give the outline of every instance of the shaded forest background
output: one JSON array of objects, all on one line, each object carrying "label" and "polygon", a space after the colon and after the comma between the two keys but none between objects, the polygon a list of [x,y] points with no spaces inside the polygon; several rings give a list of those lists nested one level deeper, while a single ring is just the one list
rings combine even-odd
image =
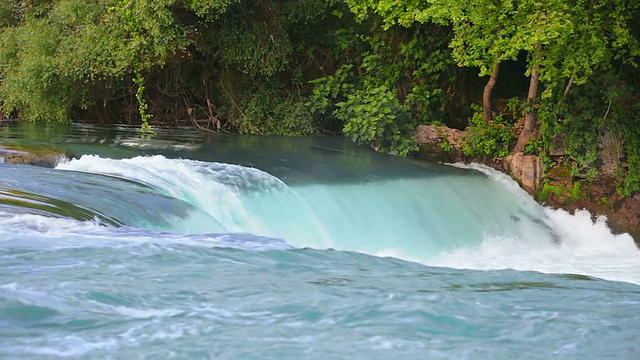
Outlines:
[{"label": "shaded forest background", "polygon": [[637,61],[640,54],[640,4],[635,0],[302,0],[62,0],[0,1],[0,111],[2,117],[42,123],[90,122],[140,124],[143,132],[151,133],[158,126],[192,126],[204,131],[268,135],[342,134],[382,151],[406,155],[418,150],[412,134],[418,124],[433,124],[468,130],[470,135],[464,145],[465,155],[495,158],[517,151],[540,156],[547,167],[553,166],[551,155],[561,147],[572,176],[588,181],[599,175],[598,147],[609,146],[617,162],[618,192],[625,197],[640,192],[640,74]]}]

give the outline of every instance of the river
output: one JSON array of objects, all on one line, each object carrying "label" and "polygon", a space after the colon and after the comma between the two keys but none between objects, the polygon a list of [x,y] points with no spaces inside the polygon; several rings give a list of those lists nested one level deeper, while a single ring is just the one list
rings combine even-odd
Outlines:
[{"label": "river", "polygon": [[593,221],[587,212],[569,213],[540,206],[506,176],[479,165],[438,165],[378,154],[337,137],[281,138],[201,134],[185,129],[164,130],[152,139],[143,139],[134,128],[72,125],[65,127],[0,126],[0,145],[17,149],[68,153],[72,158],[60,160],[54,169],[0,162],[0,359],[76,358],[89,359],[263,359],[383,359],[394,358],[463,359],[636,358],[640,348],[640,252],[629,235],[613,235],[602,218]]}]

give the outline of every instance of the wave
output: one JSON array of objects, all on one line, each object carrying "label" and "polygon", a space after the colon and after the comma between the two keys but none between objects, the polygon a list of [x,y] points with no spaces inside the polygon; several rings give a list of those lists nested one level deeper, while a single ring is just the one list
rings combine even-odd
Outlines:
[{"label": "wave", "polygon": [[[577,274],[618,281],[640,284],[640,251],[630,234],[613,234],[606,222],[606,217],[602,216],[595,219],[588,210],[580,210],[572,214],[564,210],[543,207],[549,225],[560,238],[559,244],[550,244],[546,242],[530,241],[536,237],[535,232],[523,237],[504,237],[487,235],[479,246],[467,246],[440,254],[437,258],[422,262],[429,265],[466,269],[483,270],[512,269],[524,271],[537,271],[547,273],[556,273]],[[499,183],[514,196],[525,199],[530,197],[516,182],[506,175],[485,166],[476,164],[456,166],[480,171]]]},{"label": "wave", "polygon": [[[640,284],[640,252],[629,235],[613,235],[603,219],[593,222],[589,213],[583,211],[572,215],[565,212],[541,207],[508,176],[481,165],[455,165],[466,169],[445,171],[435,175],[370,179],[359,183],[345,182],[295,184],[291,185],[261,170],[237,165],[151,156],[117,160],[92,156],[85,156],[58,165],[57,170],[78,171],[116,176],[145,184],[168,196],[182,200],[207,214],[226,233],[246,233],[285,240],[294,246],[355,251],[381,256],[391,256],[435,266],[475,269],[510,269],[579,274]],[[198,221],[178,220],[187,234],[209,226]]]},{"label": "wave", "polygon": [[92,221],[80,221],[72,219],[58,218],[32,214],[17,214],[0,212],[0,248],[23,249],[27,248],[46,249],[53,251],[70,248],[128,247],[146,245],[163,246],[167,247],[176,246],[185,246],[215,248],[229,248],[250,251],[285,250],[292,249],[291,245],[281,239],[258,236],[247,233],[228,234],[224,233],[207,233],[185,234],[126,226],[122,227],[107,226],[96,219]]}]

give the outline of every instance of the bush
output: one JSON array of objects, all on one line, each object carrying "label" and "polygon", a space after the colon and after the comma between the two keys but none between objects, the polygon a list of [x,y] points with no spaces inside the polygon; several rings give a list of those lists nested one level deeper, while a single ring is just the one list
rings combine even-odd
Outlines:
[{"label": "bush", "polygon": [[509,155],[509,148],[511,143],[514,138],[510,131],[510,127],[505,124],[501,116],[495,116],[493,123],[489,123],[485,122],[480,108],[476,110],[470,120],[470,124],[468,128],[469,135],[462,144],[463,153],[467,156],[480,156],[490,158],[500,158]]},{"label": "bush", "polygon": [[627,171],[622,180],[618,188],[618,192],[623,196],[628,196],[640,191],[640,128],[638,125],[638,121],[640,118],[640,109],[636,109],[636,113],[635,116],[630,116],[623,119],[623,144],[627,165]]},{"label": "bush", "polygon": [[244,109],[244,114],[234,121],[239,133],[246,134],[292,136],[310,135],[315,132],[315,128],[312,123],[312,117],[308,109],[302,102],[299,97],[293,96],[273,86],[262,84],[256,92],[252,94]]},{"label": "bush", "polygon": [[405,156],[411,152],[417,150],[417,146],[411,134],[416,125],[411,118],[407,107],[402,105],[394,92],[385,85],[365,80],[360,85],[358,78],[353,74],[351,65],[345,65],[338,69],[334,75],[314,80],[316,86],[310,100],[307,104],[312,112],[326,116],[332,116],[343,124],[342,132],[357,143],[370,145],[380,151]]},{"label": "bush", "polygon": [[334,115],[344,123],[343,132],[355,142],[363,144],[370,144],[378,150],[404,156],[418,149],[414,138],[408,135],[416,124],[409,118],[408,109],[400,104],[396,96],[384,85],[365,84],[365,88],[348,94],[346,100],[336,104]]}]

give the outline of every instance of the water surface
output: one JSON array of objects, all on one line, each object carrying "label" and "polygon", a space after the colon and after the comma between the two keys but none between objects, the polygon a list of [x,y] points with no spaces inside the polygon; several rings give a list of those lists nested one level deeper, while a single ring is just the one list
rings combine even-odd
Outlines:
[{"label": "water surface", "polygon": [[389,358],[500,359],[597,358],[636,359],[640,334],[640,252],[628,235],[612,235],[602,218],[594,223],[586,211],[573,215],[539,206],[506,176],[479,166],[461,168],[383,156],[339,138],[267,138],[202,135],[185,130],[162,131],[155,139],[142,139],[135,129],[74,126],[62,128],[0,127],[0,143],[15,146],[56,148],[73,156],[53,169],[0,163],[0,330],[0,357],[17,359],[66,358],[164,358],[385,359]]}]

